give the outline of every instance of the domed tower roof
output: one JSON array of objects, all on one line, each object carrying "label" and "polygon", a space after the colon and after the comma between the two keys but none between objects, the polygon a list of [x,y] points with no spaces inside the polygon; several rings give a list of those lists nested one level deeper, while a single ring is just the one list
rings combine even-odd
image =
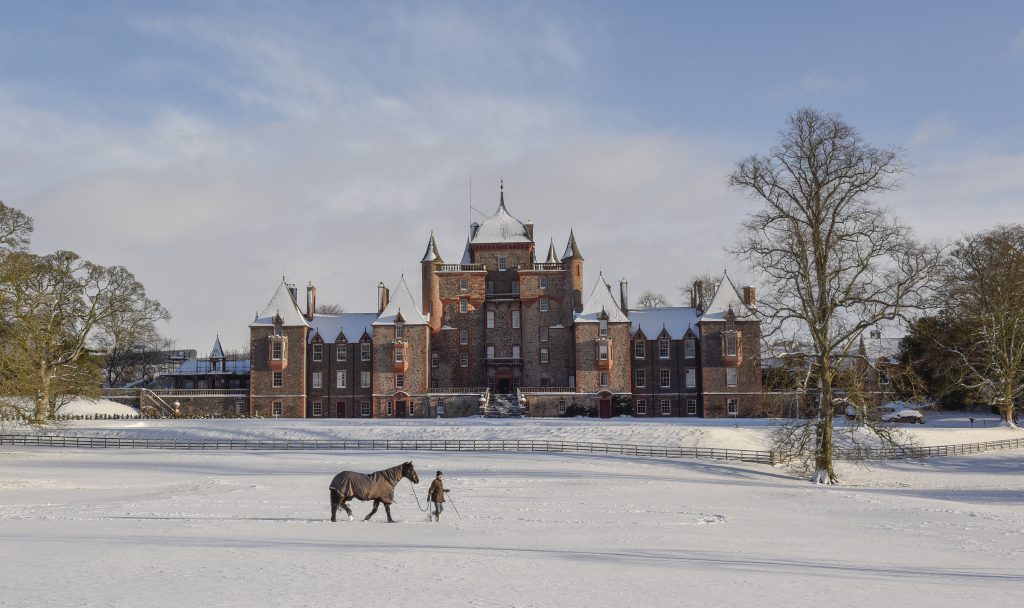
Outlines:
[{"label": "domed tower roof", "polygon": [[481,223],[470,241],[475,244],[506,243],[531,243],[532,239],[524,223],[512,216],[505,207],[502,182],[499,206],[496,213]]}]

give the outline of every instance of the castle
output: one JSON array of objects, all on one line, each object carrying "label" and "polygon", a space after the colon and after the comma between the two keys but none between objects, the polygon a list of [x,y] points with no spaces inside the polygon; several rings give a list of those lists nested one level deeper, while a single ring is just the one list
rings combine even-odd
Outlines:
[{"label": "castle", "polygon": [[421,264],[421,297],[418,305],[403,276],[393,290],[379,284],[376,313],[319,314],[316,310],[316,288],[308,284],[304,311],[300,309],[297,288],[283,280],[268,304],[251,324],[250,414],[271,417],[355,417],[398,418],[473,415],[482,411],[544,416],[586,413],[603,417],[625,414],[636,416],[749,416],[757,410],[761,399],[760,334],[754,288],[744,287],[741,294],[725,276],[710,302],[701,302],[699,285],[692,291],[691,306],[630,310],[626,281],[620,281],[618,298],[601,274],[585,293],[584,259],[572,230],[560,258],[552,240],[542,258],[537,255],[533,224],[520,222],[506,210],[502,185],[498,209],[489,219],[471,225],[461,262],[445,263],[431,234]]}]

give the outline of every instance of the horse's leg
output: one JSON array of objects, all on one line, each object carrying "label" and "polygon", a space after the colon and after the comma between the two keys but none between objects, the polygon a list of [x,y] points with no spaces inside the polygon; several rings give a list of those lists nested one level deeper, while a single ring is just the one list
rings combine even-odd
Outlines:
[{"label": "horse's leg", "polygon": [[347,499],[341,501],[340,505],[346,512],[348,516],[349,521],[353,521],[353,514],[350,508],[348,507],[347,503]]},{"label": "horse's leg", "polygon": [[380,498],[374,500],[373,507],[370,513],[365,517],[364,521],[367,521],[376,513],[381,502]]},{"label": "horse's leg", "polygon": [[331,487],[329,491],[330,493],[331,517],[331,522],[336,522],[336,514],[339,502],[340,494],[334,487]]},{"label": "horse's leg", "polygon": [[389,523],[395,523],[395,522],[392,518],[390,511],[390,503],[384,503],[385,511],[386,511],[387,519]]}]

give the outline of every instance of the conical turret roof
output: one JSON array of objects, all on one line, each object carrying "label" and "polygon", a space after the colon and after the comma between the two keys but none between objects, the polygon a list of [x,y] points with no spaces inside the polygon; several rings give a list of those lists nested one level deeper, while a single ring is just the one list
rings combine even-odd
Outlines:
[{"label": "conical turret roof", "polygon": [[444,263],[438,251],[433,231],[432,231],[427,245],[426,252],[420,262],[435,262]]},{"label": "conical turret roof", "polygon": [[209,358],[212,359],[225,359],[225,354],[221,344],[218,333],[216,338],[215,343],[210,353]]},{"label": "conical turret roof", "polygon": [[577,259],[583,261],[584,259],[580,253],[573,232],[571,228],[569,239],[564,253],[561,260],[570,259]]},{"label": "conical turret roof", "polygon": [[557,256],[555,247],[552,238],[550,241],[548,253],[546,258],[545,263],[550,264],[556,264],[560,262]]}]

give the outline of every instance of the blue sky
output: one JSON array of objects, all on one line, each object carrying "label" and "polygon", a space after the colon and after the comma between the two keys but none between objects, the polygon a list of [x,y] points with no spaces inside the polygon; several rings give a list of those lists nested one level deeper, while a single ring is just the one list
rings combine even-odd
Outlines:
[{"label": "blue sky", "polygon": [[[315,281],[323,299],[355,311],[372,308],[376,282],[394,283],[403,271],[414,275],[430,229],[437,230],[442,256],[456,258],[465,239],[471,177],[474,207],[489,211],[495,205],[497,180],[504,175],[510,210],[562,247],[571,226],[584,249],[591,282],[597,270],[630,280],[632,294],[650,287],[678,300],[677,288],[693,273],[737,265],[723,252],[752,203],[724,186],[734,161],[769,147],[788,113],[805,105],[840,114],[875,145],[903,147],[911,169],[902,191],[882,201],[924,237],[945,239],[1024,216],[1024,3],[861,2],[857,3],[382,3],[3,3],[0,38],[0,198],[37,218],[36,250],[71,248],[100,263],[128,265],[176,317],[168,329],[181,345],[206,349],[217,330],[233,348],[246,342],[246,324],[265,303],[282,273],[297,282]],[[667,274],[659,261],[667,256],[677,270]]]}]

